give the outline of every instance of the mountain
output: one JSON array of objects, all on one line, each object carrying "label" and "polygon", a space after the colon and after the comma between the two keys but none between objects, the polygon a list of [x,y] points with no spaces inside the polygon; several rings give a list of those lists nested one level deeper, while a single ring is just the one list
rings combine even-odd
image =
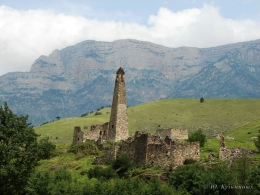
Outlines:
[{"label": "mountain", "polygon": [[61,50],[55,50],[48,56],[40,56],[32,65],[30,72],[14,72],[0,76],[0,103],[7,101],[11,109],[17,114],[29,114],[30,118],[34,125],[53,120],[58,116],[65,117],[77,116],[104,106],[110,105],[112,101],[115,74],[120,65],[125,70],[126,76],[127,100],[128,105],[134,105],[145,102],[168,98],[185,97],[198,98],[202,96],[206,98],[219,97],[260,98],[260,40],[232,44],[210,48],[193,48],[187,47],[171,48],[147,42],[132,40],[119,40],[111,42],[85,41]]}]

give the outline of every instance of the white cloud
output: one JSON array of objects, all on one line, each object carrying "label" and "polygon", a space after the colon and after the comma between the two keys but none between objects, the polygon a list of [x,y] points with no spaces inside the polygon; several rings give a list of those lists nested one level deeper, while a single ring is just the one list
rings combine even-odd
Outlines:
[{"label": "white cloud", "polygon": [[48,55],[55,49],[61,49],[79,42],[90,39],[100,41],[111,41],[129,38],[153,42],[159,44],[171,47],[187,46],[198,47],[208,47],[237,42],[253,40],[260,38],[260,24],[249,19],[240,21],[223,18],[220,14],[218,8],[207,5],[200,9],[188,9],[177,12],[173,12],[166,8],[160,8],[157,15],[151,15],[148,20],[148,26],[143,25],[136,23],[132,23],[109,21],[104,21],[86,18],[79,16],[74,16],[61,14],[57,14],[50,10],[29,10],[25,11],[15,10],[5,6],[0,6],[0,75],[13,71],[29,71],[32,63],[41,55]]}]

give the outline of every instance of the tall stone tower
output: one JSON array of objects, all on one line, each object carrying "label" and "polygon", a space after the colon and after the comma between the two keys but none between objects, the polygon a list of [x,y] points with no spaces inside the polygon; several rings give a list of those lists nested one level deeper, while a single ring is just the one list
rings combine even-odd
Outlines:
[{"label": "tall stone tower", "polygon": [[113,141],[117,141],[127,139],[129,135],[128,132],[128,121],[127,112],[126,97],[125,78],[125,74],[124,70],[120,67],[117,72],[116,76],[113,99],[111,111],[110,121],[108,135],[108,140]]}]

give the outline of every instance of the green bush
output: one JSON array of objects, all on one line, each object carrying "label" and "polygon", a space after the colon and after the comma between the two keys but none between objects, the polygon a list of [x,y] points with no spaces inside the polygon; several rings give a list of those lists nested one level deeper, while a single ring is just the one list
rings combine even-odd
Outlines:
[{"label": "green bush", "polygon": [[87,173],[88,176],[91,180],[91,178],[95,178],[99,179],[103,178],[108,180],[112,178],[117,178],[118,176],[114,169],[113,170],[110,166],[105,168],[104,168],[100,166],[97,166],[92,169],[90,169]]},{"label": "green bush", "polygon": [[118,156],[112,163],[112,167],[115,171],[116,169],[117,175],[118,173],[119,177],[122,177],[133,165],[133,163],[131,159],[128,155],[124,154],[122,154]]},{"label": "green bush", "polygon": [[102,112],[98,112],[98,111],[93,115],[102,115]]},{"label": "green bush", "polygon": [[204,172],[204,168],[202,165],[196,164],[191,164],[189,165],[181,166],[177,168],[174,172],[170,173],[169,177],[169,181],[170,185],[171,185],[177,189],[182,189],[192,194],[205,194],[205,190],[204,185],[205,185]]},{"label": "green bush", "polygon": [[250,189],[250,193],[253,195],[259,195],[260,193],[260,165],[256,166],[250,171],[248,180],[247,182],[249,186],[252,186],[253,190],[252,188],[252,192]]},{"label": "green bush", "polygon": [[213,168],[207,167],[207,168],[200,164],[196,163],[178,167],[175,171],[170,173],[169,178],[169,184],[176,188],[178,191],[179,189],[186,190],[190,194],[196,195],[207,194],[234,194],[234,190],[221,187],[223,185],[227,186],[232,185],[232,178],[229,169],[226,165],[220,165],[212,167]]},{"label": "green bush", "polygon": [[199,130],[195,131],[189,135],[188,140],[188,142],[192,142],[199,141],[200,143],[200,147],[203,147],[206,141],[206,135],[204,134],[203,133],[202,129],[197,129]]},{"label": "green bush", "polygon": [[82,187],[83,183],[77,182],[77,178],[73,178],[72,175],[66,167],[63,167],[53,172],[49,172],[45,171],[44,172],[38,171],[34,172],[31,176],[29,180],[27,181],[26,192],[25,194],[30,195],[37,195],[35,194],[42,195],[40,194],[49,195],[65,195],[78,194],[78,195],[82,194]]},{"label": "green bush", "polygon": [[43,138],[39,140],[38,145],[38,158],[41,159],[47,159],[51,158],[53,150],[56,148],[56,145],[49,141],[49,137],[45,137],[47,138]]},{"label": "green bush", "polygon": [[197,161],[195,159],[189,158],[187,159],[185,159],[183,163],[184,165],[196,163]]}]

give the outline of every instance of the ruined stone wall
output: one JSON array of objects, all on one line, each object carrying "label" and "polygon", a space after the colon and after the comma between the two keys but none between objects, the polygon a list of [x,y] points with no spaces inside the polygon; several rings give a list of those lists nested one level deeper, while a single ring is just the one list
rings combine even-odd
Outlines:
[{"label": "ruined stone wall", "polygon": [[115,157],[119,154],[118,153],[120,147],[118,145],[114,144],[113,144],[109,150],[108,149],[106,153],[105,154],[105,155],[98,157],[97,156],[93,163],[94,164],[102,164],[110,162],[115,159],[117,158]]},{"label": "ruined stone wall", "polygon": [[113,154],[117,156],[121,154],[125,154],[129,156],[133,161],[135,165],[145,165],[158,166],[164,169],[168,169],[176,167],[183,164],[184,160],[190,158],[197,160],[201,159],[200,158],[200,147],[199,142],[195,142],[183,144],[178,143],[174,141],[174,143],[167,135],[165,139],[161,139],[159,135],[152,135],[148,133],[140,132],[137,131],[134,136],[130,137],[126,140],[122,141],[120,146],[116,153],[112,151],[108,152],[109,154],[105,155],[104,159],[106,159]]},{"label": "ruined stone wall", "polygon": [[79,126],[75,126],[74,129],[73,141],[73,145],[77,144],[82,143],[85,141],[84,138],[84,133]]},{"label": "ruined stone wall", "polygon": [[188,130],[180,129],[173,129],[172,128],[171,133],[174,139],[185,140],[183,139],[188,139]]},{"label": "ruined stone wall", "polygon": [[128,121],[127,112],[126,97],[125,78],[125,74],[122,68],[120,67],[117,72],[116,77],[114,91],[112,106],[111,110],[110,121],[108,138],[110,141],[114,141],[125,140],[129,137],[128,130]]},{"label": "ruined stone wall", "polygon": [[219,159],[223,160],[227,160],[235,158],[239,158],[251,155],[253,154],[252,151],[244,148],[221,148],[219,152]]},{"label": "ruined stone wall", "polygon": [[84,138],[84,139],[97,141],[100,136],[102,137],[102,139],[106,140],[108,135],[109,123],[110,122],[107,122],[101,125],[97,124],[96,125],[92,125],[89,132],[85,133]]},{"label": "ruined stone wall", "polygon": [[118,150],[118,155],[123,154],[125,154],[129,156],[134,163],[135,146],[134,137],[130,137],[126,140],[122,140],[119,151]]},{"label": "ruined stone wall", "polygon": [[199,160],[200,158],[200,146],[199,142],[190,142],[183,144],[175,142],[174,143],[172,146],[172,150],[174,159],[173,158],[173,163],[175,167],[182,165],[185,160],[186,159],[191,158],[195,160]]},{"label": "ruined stone wall", "polygon": [[145,133],[136,132],[134,142],[134,163],[138,165],[139,164],[144,165],[142,164],[146,164],[147,159],[147,146],[148,138],[149,134]]},{"label": "ruined stone wall", "polygon": [[165,138],[167,136],[171,138],[172,139],[181,140],[188,139],[188,130],[178,129],[158,129],[157,131],[156,129],[156,134],[160,136],[161,138]]},{"label": "ruined stone wall", "polygon": [[147,160],[146,164],[160,167],[164,169],[168,169],[172,166],[173,162],[173,158],[171,148],[164,140],[160,139],[160,143],[159,144],[157,139],[155,142],[151,142],[148,144],[147,151]]},{"label": "ruined stone wall", "polygon": [[147,148],[148,134],[146,133],[142,133],[137,131],[134,136],[130,137],[126,140],[122,140],[120,148],[118,152],[118,155],[122,154],[126,154],[127,155],[133,160],[134,164],[138,165],[139,164],[143,165],[146,164],[146,156]]},{"label": "ruined stone wall", "polygon": [[223,160],[227,160],[235,158],[245,157],[246,156],[253,155],[254,153],[254,151],[243,148],[226,148],[225,140],[224,136],[220,136],[220,146],[219,155],[219,159]]},{"label": "ruined stone wall", "polygon": [[154,136],[152,136],[148,144],[147,159],[147,164],[150,164],[154,166],[158,166],[164,169],[167,169],[176,167],[180,165],[183,165],[184,160],[188,158],[193,158],[191,159],[199,160],[200,158],[200,147],[199,142],[196,142],[181,144],[171,140],[167,135],[164,139],[157,138]]}]

